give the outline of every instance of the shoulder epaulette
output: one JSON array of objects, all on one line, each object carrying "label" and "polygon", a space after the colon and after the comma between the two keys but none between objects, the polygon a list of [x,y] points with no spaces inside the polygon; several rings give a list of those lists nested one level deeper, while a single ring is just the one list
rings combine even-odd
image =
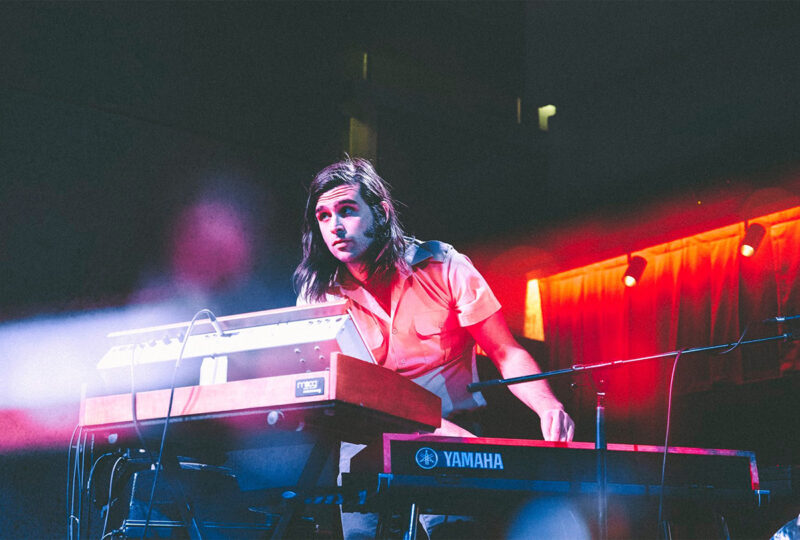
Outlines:
[{"label": "shoulder epaulette", "polygon": [[444,262],[446,255],[453,247],[446,243],[434,240],[424,242],[413,239],[406,251],[406,260],[411,267],[429,259],[439,262]]}]

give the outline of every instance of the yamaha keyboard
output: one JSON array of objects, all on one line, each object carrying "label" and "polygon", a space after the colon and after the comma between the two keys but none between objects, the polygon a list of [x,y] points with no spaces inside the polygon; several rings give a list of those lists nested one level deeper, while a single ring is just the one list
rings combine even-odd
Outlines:
[{"label": "yamaha keyboard", "polygon": [[[506,505],[510,497],[540,494],[572,496],[597,494],[597,455],[593,443],[576,442],[566,443],[514,439],[441,437],[428,435],[384,434],[380,442],[369,447],[353,458],[351,472],[343,481],[351,494],[350,510],[359,511],[365,507],[378,507],[390,501],[416,502],[424,513],[467,513],[471,507],[485,507],[493,501]],[[755,453],[746,451],[673,447],[668,450],[664,494],[669,497],[710,500],[733,503],[756,504],[760,495]],[[607,454],[607,489],[610,496],[657,496],[661,493],[660,480],[663,447],[639,445],[609,444]]]}]

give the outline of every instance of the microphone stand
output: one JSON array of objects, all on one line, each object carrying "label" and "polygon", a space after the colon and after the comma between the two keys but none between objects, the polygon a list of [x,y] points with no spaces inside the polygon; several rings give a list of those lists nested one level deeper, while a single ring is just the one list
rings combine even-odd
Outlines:
[{"label": "microphone stand", "polygon": [[599,382],[600,386],[596,390],[596,435],[595,448],[597,452],[597,473],[598,489],[598,504],[597,515],[599,535],[599,540],[607,540],[607,532],[608,528],[607,517],[607,445],[605,429],[605,393],[602,389],[603,380]]},{"label": "microphone stand", "polygon": [[[635,358],[590,364],[575,364],[569,368],[504,379],[496,379],[480,382],[472,383],[467,386],[468,392],[476,392],[482,389],[497,386],[507,386],[527,382],[592,372],[596,370],[616,368],[643,361],[661,359],[674,356],[713,351],[747,345],[781,340],[786,341],[798,339],[798,334],[791,332],[786,332],[779,335],[713,346],[692,348]],[[597,452],[597,467],[598,501],[597,521],[600,540],[608,540],[607,507],[607,475],[606,462],[607,446],[605,428],[605,404],[606,394],[603,390],[602,381],[596,390],[597,399],[596,410],[596,435],[595,448]]]}]

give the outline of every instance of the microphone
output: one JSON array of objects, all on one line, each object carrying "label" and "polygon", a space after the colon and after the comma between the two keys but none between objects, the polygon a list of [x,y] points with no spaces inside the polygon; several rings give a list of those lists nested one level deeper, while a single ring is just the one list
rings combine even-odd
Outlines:
[{"label": "microphone", "polygon": [[782,323],[787,322],[796,321],[800,320],[800,315],[795,315],[791,316],[780,316],[766,319],[762,322],[767,323]]}]

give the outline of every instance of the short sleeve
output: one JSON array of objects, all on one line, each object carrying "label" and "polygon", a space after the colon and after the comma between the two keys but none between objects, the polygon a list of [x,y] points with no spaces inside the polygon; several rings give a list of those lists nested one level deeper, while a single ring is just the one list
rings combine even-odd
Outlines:
[{"label": "short sleeve", "polygon": [[498,311],[502,307],[484,278],[473,265],[469,258],[453,250],[449,254],[448,280],[458,320],[462,327],[474,325],[486,319]]}]

